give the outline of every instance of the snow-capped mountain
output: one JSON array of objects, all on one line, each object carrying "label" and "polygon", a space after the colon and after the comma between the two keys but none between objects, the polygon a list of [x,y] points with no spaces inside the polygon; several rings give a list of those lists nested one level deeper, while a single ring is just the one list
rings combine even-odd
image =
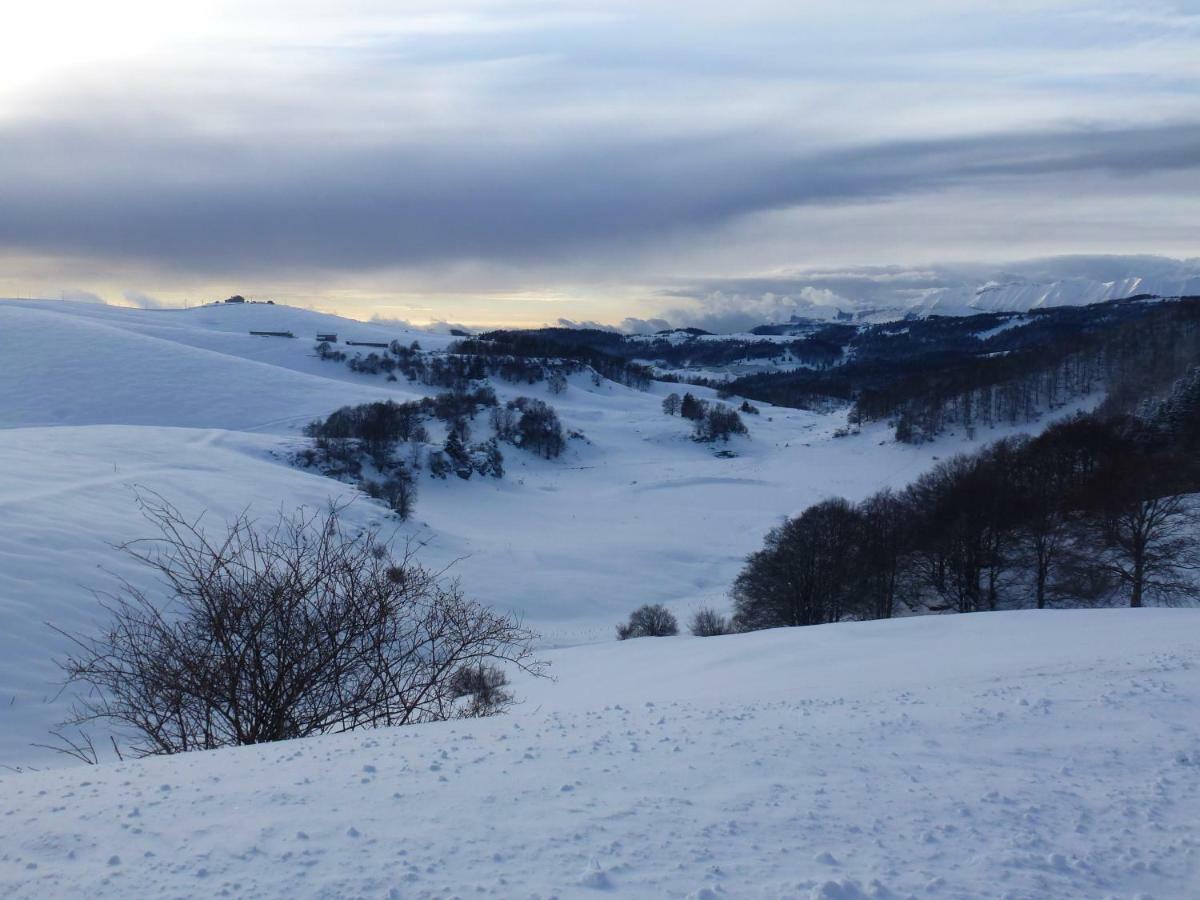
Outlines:
[{"label": "snow-capped mountain", "polygon": [[1160,265],[1158,260],[1151,260],[1125,274],[1118,271],[1055,278],[1055,266],[1042,271],[1036,270],[996,273],[982,283],[972,280],[932,290],[912,310],[953,316],[967,312],[1020,312],[1058,306],[1080,306],[1141,295],[1164,297],[1200,295],[1200,262],[1188,262],[1175,265]]},{"label": "snow-capped mountain", "polygon": [[1200,294],[1200,259],[1179,260],[1150,256],[1069,256],[1027,261],[1001,266],[977,264],[871,267],[836,270],[807,270],[770,277],[721,280],[693,284],[671,293],[691,303],[663,314],[672,325],[701,327],[714,332],[748,331],[755,326],[796,322],[846,320],[881,322],[913,315],[965,315],[981,312],[1020,312],[1058,306],[1079,306],[1140,295],[1174,297]]}]

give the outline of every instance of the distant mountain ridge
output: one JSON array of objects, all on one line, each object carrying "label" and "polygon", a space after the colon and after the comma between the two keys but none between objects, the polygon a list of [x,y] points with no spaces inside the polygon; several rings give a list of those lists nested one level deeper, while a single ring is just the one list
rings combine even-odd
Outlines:
[{"label": "distant mountain ridge", "polygon": [[919,308],[930,313],[958,315],[971,312],[1026,312],[1031,310],[1065,306],[1081,306],[1145,295],[1160,297],[1174,297],[1200,294],[1200,266],[1194,273],[1175,277],[1133,275],[1111,281],[1103,281],[1081,278],[1042,282],[1019,279],[1003,283],[991,282],[977,287],[966,296],[968,288],[948,288],[932,293]]},{"label": "distant mountain ridge", "polygon": [[1156,256],[1067,256],[1020,262],[1001,266],[978,264],[864,267],[835,270],[813,270],[770,277],[713,280],[694,284],[671,294],[690,299],[698,308],[676,310],[665,315],[672,325],[697,327],[720,333],[745,333],[757,327],[840,321],[876,323],[932,315],[960,316],[992,312],[1025,312],[1056,307],[1076,307],[1145,295],[1172,297],[1200,295],[1200,257],[1182,260]]}]

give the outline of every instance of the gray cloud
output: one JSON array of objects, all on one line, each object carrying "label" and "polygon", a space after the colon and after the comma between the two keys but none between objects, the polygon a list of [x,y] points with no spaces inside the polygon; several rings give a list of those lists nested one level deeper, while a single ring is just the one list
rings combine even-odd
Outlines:
[{"label": "gray cloud", "polygon": [[[298,4],[232,1],[202,23],[156,17],[170,34],[121,59],[91,60],[87,39],[73,32],[70,54],[31,47],[26,63],[45,73],[6,85],[0,59],[0,255],[20,262],[4,289],[70,281],[89,271],[113,293],[148,282],[175,298],[228,287],[312,298],[324,287],[385,307],[397,294],[420,299],[430,316],[494,322],[518,309],[528,319],[534,295],[567,299],[559,311],[573,320],[619,319],[618,295],[648,317],[657,287],[682,284],[689,297],[736,296],[755,313],[828,300],[839,284],[721,285],[721,278],[827,260],[998,258],[1013,254],[1111,248],[1110,215],[1119,210],[1138,250],[1179,253],[1200,213],[1178,201],[1200,189],[1200,34],[1186,9],[1131,14],[1121,0],[989,5],[966,15],[951,0],[924,0],[902,6],[855,0],[836,5],[752,0],[736,5],[698,0],[682,16],[674,3],[519,0],[386,3],[374,0]],[[111,22],[106,11],[93,26],[140,48],[139,18]],[[922,236],[953,250],[921,249]],[[43,13],[45,36],[62,26]]]},{"label": "gray cloud", "polygon": [[161,308],[171,305],[158,298],[138,290],[125,290],[122,295],[125,302],[133,306],[145,309],[154,309]]},{"label": "gray cloud", "polygon": [[[155,263],[186,271],[278,272],[290,268],[352,270],[466,259],[500,260],[514,263],[574,253],[593,245],[625,244],[694,229],[713,228],[745,214],[805,204],[833,204],[933,190],[950,185],[1101,171],[1127,178],[1165,170],[1200,170],[1200,123],[1145,128],[1083,130],[888,143],[816,153],[790,151],[783,142],[736,134],[700,139],[579,138],[502,150],[449,145],[347,147],[207,140],[196,136],[9,125],[0,129],[0,170],[6,174],[5,202],[0,208],[0,242],[35,252],[60,252]],[[59,176],[68,153],[75,161],[71,179]]]},{"label": "gray cloud", "polygon": [[620,333],[623,329],[613,325],[590,320],[577,321],[561,317],[554,322],[555,327],[577,329],[587,329],[605,331],[616,333]]},{"label": "gray cloud", "polygon": [[663,318],[654,318],[646,319],[635,317],[626,317],[621,322],[619,330],[632,334],[647,334],[669,329],[675,327],[671,322]]},{"label": "gray cloud", "polygon": [[91,304],[102,304],[104,301],[100,296],[93,292],[81,289],[69,289],[60,292],[59,298],[64,301]]},{"label": "gray cloud", "polygon": [[421,331],[438,334],[445,334],[453,330],[476,331],[477,327],[457,322],[449,322],[440,320],[427,323],[415,323],[408,320],[388,316],[372,315],[369,321],[374,324],[392,327],[406,331]]}]

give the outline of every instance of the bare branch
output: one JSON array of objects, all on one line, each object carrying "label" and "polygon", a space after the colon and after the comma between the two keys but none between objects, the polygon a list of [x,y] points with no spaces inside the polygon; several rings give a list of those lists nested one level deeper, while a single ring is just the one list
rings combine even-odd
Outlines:
[{"label": "bare branch", "polygon": [[[344,529],[336,505],[322,512],[302,509],[262,524],[244,512],[213,538],[205,533],[200,516],[190,520],[162,498],[147,492],[138,495],[139,508],[159,533],[119,548],[152,572],[160,589],[150,593],[126,581],[98,599],[110,620],[99,636],[67,635],[71,650],[60,666],[77,692],[69,727],[105,719],[138,736],[127,751],[137,756],[264,742],[380,725],[401,725],[502,711],[514,698],[497,684],[485,684],[481,696],[461,693],[463,669],[506,665],[541,675],[544,667],[531,656],[534,636],[515,619],[465,598],[458,584],[418,564],[410,544],[396,558],[374,530],[351,534]],[[96,755],[90,741],[71,743],[59,736],[72,755]]]}]

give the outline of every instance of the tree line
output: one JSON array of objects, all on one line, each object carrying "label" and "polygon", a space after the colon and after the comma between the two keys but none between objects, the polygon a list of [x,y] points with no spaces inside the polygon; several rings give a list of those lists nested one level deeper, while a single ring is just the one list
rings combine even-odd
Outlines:
[{"label": "tree line", "polygon": [[1144,405],[1140,415],[1081,415],[1051,426],[1036,437],[1013,437],[944,461],[902,491],[883,490],[857,504],[838,497],[820,502],[768,532],[763,547],[751,555],[732,587],[735,626],[744,629],[883,618],[903,613],[958,612],[1052,606],[1173,604],[1194,602],[1198,592],[1193,573],[1200,564],[1198,522],[1192,493],[1200,491],[1200,367],[1178,382],[1165,400]]},{"label": "tree line", "polygon": [[573,333],[547,334],[559,330],[549,329],[529,332],[497,331],[457,341],[448,348],[449,353],[468,358],[482,360],[486,366],[494,366],[502,375],[505,367],[520,371],[534,371],[540,369],[547,372],[556,371],[567,373],[590,370],[597,383],[603,378],[640,390],[646,390],[653,379],[649,368],[611,354],[592,345],[581,343],[566,336]]},{"label": "tree line", "polygon": [[384,374],[388,381],[398,381],[401,375],[412,382],[458,392],[470,390],[491,377],[515,384],[533,384],[546,380],[555,394],[566,388],[566,375],[588,372],[596,384],[604,377],[642,389],[649,385],[649,372],[642,367],[614,360],[601,354],[595,354],[594,365],[585,360],[531,354],[524,343],[508,345],[482,339],[471,338],[453,342],[444,354],[425,352],[417,341],[407,345],[397,341],[378,351],[350,355],[327,342],[315,344],[315,353],[322,360],[345,363],[353,372],[372,375]]}]

